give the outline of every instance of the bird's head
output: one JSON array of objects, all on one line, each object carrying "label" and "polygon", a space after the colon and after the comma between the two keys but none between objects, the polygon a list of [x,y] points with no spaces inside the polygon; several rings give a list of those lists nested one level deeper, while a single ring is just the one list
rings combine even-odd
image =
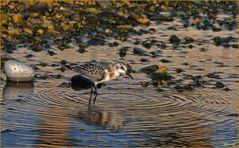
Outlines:
[{"label": "bird's head", "polygon": [[130,74],[128,67],[128,65],[122,62],[118,62],[114,64],[114,67],[116,71],[120,74],[124,74],[128,75],[132,80],[133,78]]}]

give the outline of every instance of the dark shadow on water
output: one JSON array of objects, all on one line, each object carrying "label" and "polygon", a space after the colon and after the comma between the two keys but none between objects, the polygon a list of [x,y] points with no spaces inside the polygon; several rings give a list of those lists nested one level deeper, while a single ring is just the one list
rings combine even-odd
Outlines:
[{"label": "dark shadow on water", "polygon": [[[91,81],[80,75],[76,75],[72,77],[71,80],[71,87],[72,89],[77,91],[85,89],[91,89],[91,91],[89,99],[89,104],[93,104],[91,103],[95,104],[96,99],[98,95],[97,89],[98,87],[98,89],[100,88],[102,84],[99,84],[96,86],[97,88],[95,88],[95,84]],[[93,96],[92,98],[93,94],[95,94],[94,97]],[[93,100],[91,99],[94,98]]]},{"label": "dark shadow on water", "polygon": [[[80,75],[76,75],[72,77],[71,80],[71,87],[72,89],[77,91],[85,89],[90,89],[93,84],[92,82],[85,78]],[[102,84],[98,84],[97,87],[98,89],[101,88]]]}]

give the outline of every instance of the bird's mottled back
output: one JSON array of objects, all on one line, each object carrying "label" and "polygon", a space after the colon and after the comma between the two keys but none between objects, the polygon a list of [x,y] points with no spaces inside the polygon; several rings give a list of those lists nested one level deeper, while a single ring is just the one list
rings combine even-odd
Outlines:
[{"label": "bird's mottled back", "polygon": [[113,63],[106,62],[102,62],[95,61],[91,62],[91,63],[99,66],[103,68],[104,69],[106,69],[110,71],[113,69],[112,64]]},{"label": "bird's mottled back", "polygon": [[105,75],[105,69],[99,65],[91,63],[86,63],[88,64],[77,65],[73,67],[72,66],[72,70],[73,70],[83,76],[91,80],[98,81],[100,81],[104,79]]}]

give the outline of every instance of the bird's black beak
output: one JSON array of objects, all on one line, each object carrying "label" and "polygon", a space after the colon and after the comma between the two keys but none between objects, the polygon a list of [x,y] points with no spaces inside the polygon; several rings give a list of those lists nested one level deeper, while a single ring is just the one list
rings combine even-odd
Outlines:
[{"label": "bird's black beak", "polygon": [[135,79],[128,73],[125,74],[128,75],[131,79]]}]

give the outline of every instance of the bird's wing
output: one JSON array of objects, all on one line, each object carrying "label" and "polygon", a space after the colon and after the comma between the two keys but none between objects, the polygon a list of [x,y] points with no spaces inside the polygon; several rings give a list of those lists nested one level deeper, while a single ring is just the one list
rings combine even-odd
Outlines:
[{"label": "bird's wing", "polygon": [[105,75],[105,69],[100,66],[96,64],[87,63],[87,64],[73,66],[72,69],[74,71],[87,78],[91,80],[98,81],[100,81],[104,79]]}]

